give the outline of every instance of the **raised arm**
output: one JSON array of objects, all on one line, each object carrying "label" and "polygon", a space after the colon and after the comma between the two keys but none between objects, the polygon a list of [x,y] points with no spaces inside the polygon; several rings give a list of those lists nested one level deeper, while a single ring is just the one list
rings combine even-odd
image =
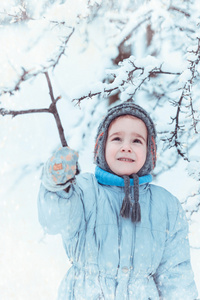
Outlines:
[{"label": "raised arm", "polygon": [[83,204],[81,200],[80,191],[76,184],[75,175],[79,173],[78,160],[78,153],[68,147],[64,147],[57,150],[54,154],[44,165],[41,178],[41,185],[38,198],[38,210],[39,222],[47,233],[52,234],[62,233],[64,232],[70,237],[74,235],[84,225],[83,218]]}]

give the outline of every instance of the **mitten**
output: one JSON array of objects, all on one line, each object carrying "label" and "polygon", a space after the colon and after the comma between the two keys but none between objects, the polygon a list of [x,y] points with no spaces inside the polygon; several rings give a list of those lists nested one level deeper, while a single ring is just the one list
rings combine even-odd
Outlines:
[{"label": "mitten", "polygon": [[64,148],[59,148],[54,154],[48,161],[48,167],[47,165],[49,175],[55,184],[59,185],[63,185],[74,178],[76,174],[80,173],[79,172],[78,159],[78,153],[68,147],[62,147]]},{"label": "mitten", "polygon": [[41,178],[42,183],[46,189],[52,192],[57,192],[62,190],[67,191],[68,191],[74,179],[74,176],[78,174],[80,170],[78,162],[78,153],[68,147],[64,147],[58,149],[49,160],[45,163],[42,171]]}]

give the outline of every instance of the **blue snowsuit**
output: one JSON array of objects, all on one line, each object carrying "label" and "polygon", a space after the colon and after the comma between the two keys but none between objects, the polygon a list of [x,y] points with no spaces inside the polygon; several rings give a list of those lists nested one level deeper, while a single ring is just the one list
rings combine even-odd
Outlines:
[{"label": "blue snowsuit", "polygon": [[[164,189],[149,183],[151,179],[151,175],[140,177],[139,195],[141,211],[141,223],[132,224],[131,220],[120,217],[120,210],[124,196],[123,178],[106,172],[97,166],[95,175],[88,173],[77,175],[68,193],[55,186],[48,185],[48,181],[43,173],[38,202],[39,220],[46,232],[50,234],[61,234],[66,253],[72,265],[60,286],[58,300],[78,299],[93,300],[101,299],[112,300],[159,300],[193,300],[197,298],[197,293],[190,262],[190,256],[188,238],[188,227],[184,212],[179,202],[174,196]],[[131,192],[133,195],[133,182],[131,181]]]}]

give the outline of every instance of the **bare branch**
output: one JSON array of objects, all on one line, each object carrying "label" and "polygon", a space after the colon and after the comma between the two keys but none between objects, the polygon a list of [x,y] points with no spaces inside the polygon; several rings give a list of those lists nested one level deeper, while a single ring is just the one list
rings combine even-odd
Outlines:
[{"label": "bare branch", "polygon": [[175,128],[173,132],[172,131],[172,135],[169,139],[169,141],[171,144],[174,139],[174,144],[170,147],[175,146],[176,149],[179,155],[185,159],[183,160],[187,160],[188,162],[188,158],[185,155],[181,149],[181,143],[179,141],[179,137],[178,135],[181,128],[180,124],[179,123],[179,117],[180,115],[182,102],[184,98],[184,91],[183,91],[179,100],[177,104],[177,109],[176,116],[173,118],[171,118],[173,123],[175,120]]},{"label": "bare branch", "polygon": [[61,57],[63,56],[61,55],[64,55],[66,47],[67,44],[70,38],[74,32],[75,28],[72,28],[72,31],[69,35],[65,40],[63,44],[60,48],[61,50],[56,60],[54,62],[52,59],[53,65],[52,63],[53,70],[59,62]]},{"label": "bare branch", "polygon": [[134,31],[135,31],[143,24],[147,22],[147,24],[150,19],[150,16],[147,15],[150,15],[152,11],[148,11],[146,15],[144,15],[144,19],[140,22],[133,28],[131,30],[121,42],[118,47],[119,50],[124,44],[124,43],[132,37]]},{"label": "bare branch", "polygon": [[56,104],[57,102],[61,97],[58,97],[56,100],[54,97],[52,85],[49,77],[48,72],[44,72],[48,85],[50,97],[52,102],[49,108],[49,112],[52,113],[55,119],[59,133],[59,134],[63,147],[68,145],[64,135],[64,131],[60,118],[59,114],[57,110]]},{"label": "bare branch", "polygon": [[62,56],[65,52],[66,46],[75,30],[74,28],[71,28],[72,30],[70,34],[66,37],[65,38],[60,47],[57,55],[55,55],[55,58],[50,59],[46,64],[46,66],[42,66],[35,68],[35,67],[31,69],[27,70],[23,67],[21,67],[22,71],[22,74],[19,74],[19,78],[14,87],[10,89],[8,88],[9,89],[4,88],[0,93],[0,96],[4,94],[8,94],[13,95],[14,93],[15,92],[19,90],[20,88],[21,83],[23,82],[46,72],[48,72],[48,70],[52,68],[54,69],[58,64]]},{"label": "bare branch", "polygon": [[11,115],[13,117],[24,114],[39,113],[48,113],[50,112],[48,108],[38,109],[21,110],[20,111],[8,110],[6,110],[2,108],[0,108],[0,115],[4,116],[9,115]]},{"label": "bare branch", "polygon": [[170,10],[176,11],[182,14],[186,17],[191,17],[191,15],[187,12],[181,9],[174,6],[170,6],[169,9]]},{"label": "bare branch", "polygon": [[4,12],[0,12],[0,14],[3,14],[7,16],[8,17],[12,18],[11,22],[8,23],[17,23],[30,20],[35,20],[29,16],[27,12],[27,3],[26,3],[23,1],[21,1],[21,4],[15,7],[15,9],[16,13],[14,14],[7,12],[4,8]]},{"label": "bare branch", "polygon": [[7,110],[3,108],[0,108],[0,115],[4,116],[9,115],[10,115],[13,117],[20,115],[26,114],[37,113],[50,113],[54,116],[58,130],[62,145],[65,146],[67,146],[67,142],[64,135],[64,131],[56,105],[58,100],[62,98],[59,96],[55,99],[51,82],[49,77],[48,72],[46,72],[44,73],[48,84],[49,92],[51,100],[52,103],[50,104],[49,108],[34,109],[22,110],[17,111],[11,110]]},{"label": "bare branch", "polygon": [[194,131],[197,135],[198,131],[197,130],[197,125],[198,121],[195,117],[196,112],[193,107],[192,90],[192,88],[193,82],[196,77],[196,68],[198,65],[200,61],[200,41],[198,38],[198,44],[197,49],[195,52],[194,50],[187,52],[193,54],[196,56],[196,60],[189,60],[190,64],[189,71],[190,69],[191,74],[190,78],[185,84],[180,98],[178,102],[173,102],[173,106],[177,106],[177,110],[176,115],[173,119],[172,117],[172,122],[176,121],[175,122],[175,128],[169,140],[170,143],[172,143],[174,139],[174,144],[170,147],[175,146],[178,153],[181,156],[186,160],[188,161],[188,159],[185,155],[185,154],[181,149],[181,144],[179,140],[180,139],[179,134],[181,131],[185,126],[185,125],[180,126],[179,118],[181,111],[183,100],[186,100],[189,104],[184,106],[191,111],[192,127]]},{"label": "bare branch", "polygon": [[26,80],[27,80],[27,75],[28,77],[29,72],[32,72],[30,71],[32,70],[28,71],[23,68],[22,67],[23,72],[18,81],[13,89],[13,90],[8,91],[4,90],[2,93],[2,94],[9,93],[11,95],[13,95],[14,91],[18,91],[21,83]]},{"label": "bare branch", "polygon": [[193,204],[191,209],[191,207],[187,207],[188,205],[190,206],[189,203],[192,199],[193,198],[195,198],[199,196],[199,191],[195,193],[186,197],[185,201],[182,204],[184,205],[186,213],[187,213],[191,216],[195,213],[197,213],[198,212],[200,207],[200,203],[198,199],[196,199],[196,200]]},{"label": "bare branch", "polygon": [[120,90],[119,89],[118,87],[114,87],[114,88],[107,89],[105,88],[103,92],[101,91],[93,93],[89,92],[89,94],[87,95],[85,95],[79,98],[75,98],[71,101],[73,102],[74,101],[78,102],[75,104],[80,104],[81,101],[87,98],[91,98],[95,96],[99,95],[103,93],[107,93],[108,95],[112,93],[114,91]]}]

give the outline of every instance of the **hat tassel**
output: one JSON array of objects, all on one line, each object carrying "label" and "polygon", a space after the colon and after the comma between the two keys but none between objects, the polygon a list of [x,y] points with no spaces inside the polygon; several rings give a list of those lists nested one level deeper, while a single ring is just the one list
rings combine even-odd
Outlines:
[{"label": "hat tassel", "polygon": [[129,176],[123,176],[124,179],[125,195],[120,212],[120,215],[125,218],[130,218],[131,216],[131,221],[134,223],[140,222],[141,220],[141,210],[139,202],[139,179],[137,174],[133,174],[132,176],[134,180],[134,203],[131,202],[130,193],[130,180]]},{"label": "hat tassel", "polygon": [[133,174],[132,176],[134,181],[134,187],[133,185],[134,191],[134,203],[132,205],[132,211],[131,218],[132,222],[140,222],[141,220],[141,210],[139,202],[139,178],[137,174]]},{"label": "hat tassel", "polygon": [[132,206],[132,208],[131,219],[133,223],[138,222],[142,221],[141,220],[141,211],[139,202],[134,202]]},{"label": "hat tassel", "polygon": [[120,215],[125,218],[129,218],[130,216],[131,205],[131,200],[129,191],[130,185],[130,178],[127,176],[123,176],[124,180],[125,191],[125,195],[122,205],[120,212]]}]

